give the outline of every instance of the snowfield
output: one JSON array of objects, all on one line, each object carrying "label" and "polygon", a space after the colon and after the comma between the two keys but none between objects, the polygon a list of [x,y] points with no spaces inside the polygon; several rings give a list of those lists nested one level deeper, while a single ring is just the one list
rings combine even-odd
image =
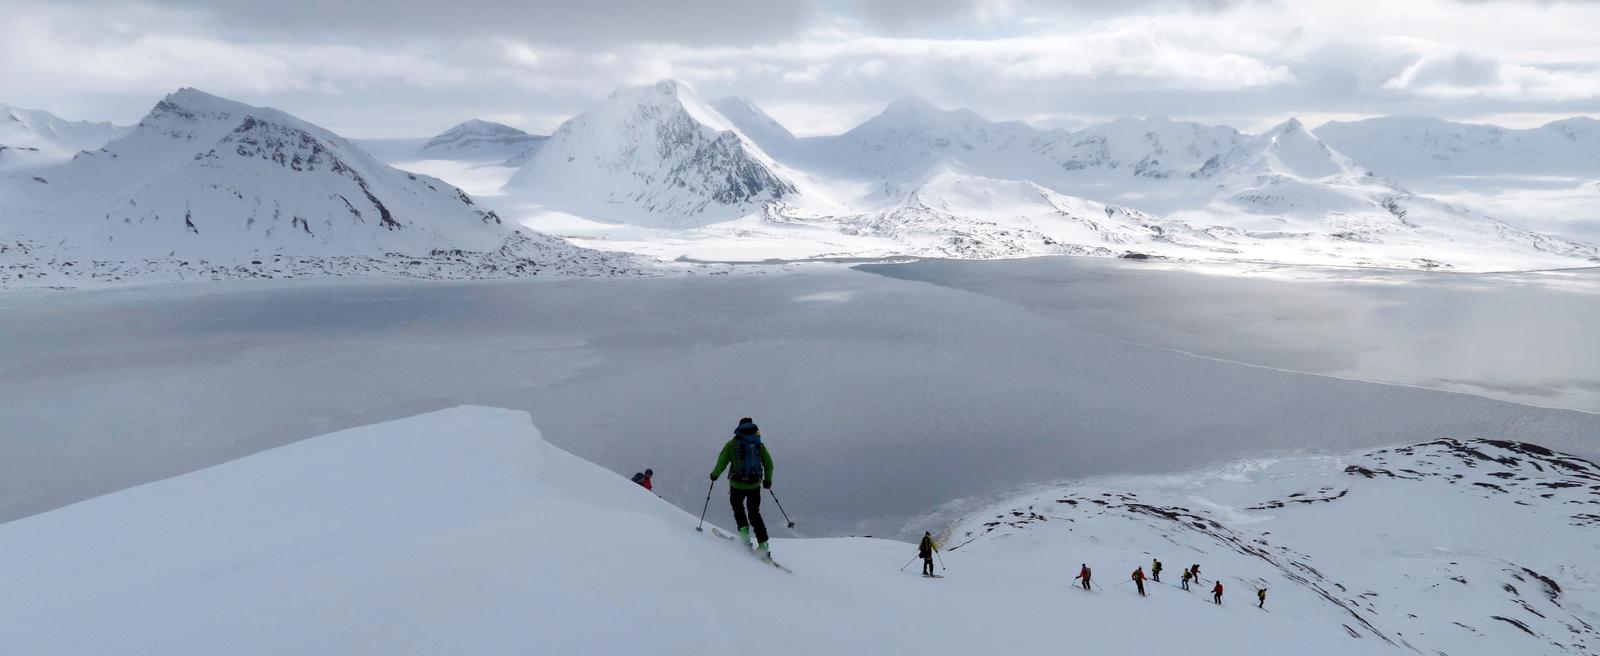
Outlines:
[{"label": "snowfield", "polygon": [[[331,434],[2,525],[0,644],[10,653],[314,654],[557,653],[770,654],[1116,651],[1211,654],[1592,653],[1595,589],[1593,528],[1575,519],[1594,506],[1600,468],[1525,445],[1445,442],[1344,458],[1308,457],[1158,479],[1102,480],[1016,499],[992,526],[978,518],[959,528],[942,559],[946,578],[931,580],[897,568],[915,553],[912,544],[867,538],[774,540],[774,552],[795,574],[769,569],[734,545],[693,530],[697,520],[620,477],[547,444],[523,412],[463,407]],[[1165,557],[1169,581],[1186,560],[1230,586],[1222,607],[1160,583],[1143,599],[1119,582],[1152,555]],[[1091,561],[1102,589],[1089,593],[1069,587],[1079,561]],[[1253,582],[1270,585],[1266,612],[1253,607]]]},{"label": "snowfield", "polygon": [[[1376,641],[1398,653],[1459,654],[1591,654],[1600,648],[1600,546],[1593,538],[1600,521],[1600,465],[1533,445],[1502,440],[1444,440],[1343,456],[1313,455],[1246,461],[1205,471],[1168,476],[1104,477],[1034,491],[976,513],[951,530],[952,551],[1003,552],[1046,569],[1066,554],[1089,563],[1117,563],[1103,584],[1109,589],[1126,581],[1132,555],[1142,555],[1147,574],[1153,557],[1165,564],[1164,584],[1153,585],[1153,595],[1191,601],[1208,593],[1217,578],[1224,582],[1226,606],[1254,610],[1256,589],[1268,588],[1267,610],[1309,619],[1313,609],[1329,612],[1320,621],[1336,622],[1353,638]],[[1199,562],[1204,582],[1189,593],[1177,588],[1182,568]]]}]

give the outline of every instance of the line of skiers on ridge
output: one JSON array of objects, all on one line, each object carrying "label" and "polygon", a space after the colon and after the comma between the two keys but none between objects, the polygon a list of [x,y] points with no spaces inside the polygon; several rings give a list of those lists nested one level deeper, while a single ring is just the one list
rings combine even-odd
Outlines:
[{"label": "line of skiers on ridge", "polygon": [[[713,485],[725,468],[729,474],[730,501],[740,540],[748,546],[753,528],[757,552],[769,556],[769,535],[760,512],[760,490],[772,488],[773,459],[762,440],[759,428],[750,417],[740,419],[733,438],[726,442],[720,452],[710,476]],[[922,576],[934,577],[934,559],[938,549],[930,533],[926,531],[918,545],[917,557],[923,560]],[[1196,563],[1184,569],[1180,583],[1182,590],[1190,590],[1190,582],[1201,583],[1200,565]],[[631,480],[648,490],[653,490],[653,470],[648,468],[633,476]],[[1146,578],[1142,565],[1132,572],[1130,579],[1135,585],[1140,596],[1147,596],[1144,585]],[[1074,580],[1079,580],[1083,589],[1090,590],[1092,583],[1092,570],[1084,562]],[[1224,592],[1223,582],[1216,580],[1211,591],[1214,603],[1221,605]],[[1163,565],[1159,559],[1153,559],[1149,579],[1159,583]],[[1264,609],[1267,588],[1257,588],[1258,607]]]},{"label": "line of skiers on ridge", "polygon": [[[1151,574],[1147,577],[1142,566],[1137,567],[1130,575],[1130,581],[1135,584],[1139,596],[1147,596],[1144,583],[1148,579],[1157,582],[1161,581],[1160,575],[1163,570],[1163,565],[1159,559],[1152,559]],[[1180,585],[1182,590],[1190,590],[1191,581],[1199,584],[1202,580],[1200,574],[1200,564],[1194,564],[1183,570]],[[1085,563],[1080,565],[1080,573],[1073,579],[1079,581],[1082,588],[1086,590],[1092,589],[1092,569]],[[1225,585],[1219,580],[1215,580],[1211,592],[1214,603],[1221,605]],[[1256,589],[1258,608],[1263,608],[1268,590],[1264,587]]]}]

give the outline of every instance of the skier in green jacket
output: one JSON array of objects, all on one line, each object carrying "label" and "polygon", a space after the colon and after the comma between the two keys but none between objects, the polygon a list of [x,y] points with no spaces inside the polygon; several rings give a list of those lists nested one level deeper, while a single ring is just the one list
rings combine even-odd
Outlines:
[{"label": "skier in green jacket", "polygon": [[762,488],[770,489],[772,484],[773,461],[761,438],[759,428],[749,416],[741,419],[732,438],[723,447],[709,478],[713,481],[717,480],[726,467],[729,471],[730,502],[741,539],[748,547],[752,526],[756,537],[758,551],[765,555],[770,555],[767,530],[760,514],[760,492]]}]

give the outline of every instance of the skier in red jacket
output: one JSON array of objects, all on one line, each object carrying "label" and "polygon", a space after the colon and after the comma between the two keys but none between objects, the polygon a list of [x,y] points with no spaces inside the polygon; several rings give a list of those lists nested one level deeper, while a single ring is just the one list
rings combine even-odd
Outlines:
[{"label": "skier in red jacket", "polygon": [[652,481],[653,473],[652,469],[648,468],[644,472],[635,474],[631,480],[648,490],[654,491]]},{"label": "skier in red jacket", "polygon": [[1080,573],[1074,578],[1077,579],[1081,579],[1081,584],[1084,590],[1089,590],[1091,587],[1091,583],[1092,571],[1085,563],[1081,565]]},{"label": "skier in red jacket", "polygon": [[1214,601],[1215,603],[1220,605],[1224,590],[1223,585],[1219,579],[1212,590]]}]

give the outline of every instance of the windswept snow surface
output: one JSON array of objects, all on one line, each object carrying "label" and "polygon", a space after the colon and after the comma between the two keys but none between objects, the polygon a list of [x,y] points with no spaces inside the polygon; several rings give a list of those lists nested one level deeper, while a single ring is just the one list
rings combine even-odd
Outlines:
[{"label": "windswept snow surface", "polygon": [[[1129,573],[1142,564],[1148,575],[1154,558],[1164,562],[1164,582],[1150,585],[1151,602],[1206,604],[1215,581],[1224,583],[1224,606],[1213,610],[1310,619],[1316,614],[1385,652],[1438,654],[1592,654],[1600,649],[1600,631],[1594,624],[1600,605],[1600,545],[1593,539],[1600,517],[1600,465],[1533,445],[1502,440],[1445,440],[1343,456],[1297,456],[1241,462],[1209,470],[1165,476],[1104,477],[1038,489],[975,512],[950,530],[952,552],[1003,553],[1040,571],[1061,571],[1088,562],[1107,596],[1130,596]],[[1178,587],[1182,569],[1200,563],[1203,581],[1187,592]],[[1257,610],[1256,589],[1267,587],[1266,614]],[[1185,653],[1207,653],[1213,646],[1199,641]]]},{"label": "windswept snow surface", "polygon": [[[334,433],[0,526],[1,573],[0,643],[16,653],[315,654],[544,653],[766,654],[1051,652],[1063,649],[1208,654],[1251,652],[1308,654],[1449,653],[1591,653],[1596,631],[1584,621],[1594,603],[1592,515],[1570,504],[1593,504],[1600,467],[1526,446],[1441,443],[1343,459],[1296,459],[1201,475],[1118,481],[1131,487],[1074,486],[1019,501],[1030,505],[958,527],[941,560],[943,580],[896,569],[915,552],[911,544],[875,539],[777,539],[773,550],[795,573],[767,568],[735,545],[694,530],[696,519],[622,478],[545,443],[523,412],[461,407]],[[1118,582],[1153,553],[1167,558],[1169,580],[1189,560],[1233,589],[1221,607],[1162,584],[1143,599]],[[1094,561],[1103,589],[1088,593],[1068,587],[1079,561]],[[1251,583],[1270,585],[1268,612],[1252,607]]]}]

